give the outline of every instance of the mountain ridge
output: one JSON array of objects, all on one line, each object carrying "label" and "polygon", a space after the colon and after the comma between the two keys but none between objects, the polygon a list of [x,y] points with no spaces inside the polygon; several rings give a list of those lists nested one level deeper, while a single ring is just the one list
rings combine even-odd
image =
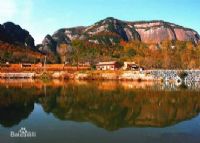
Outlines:
[{"label": "mountain ridge", "polygon": [[[200,40],[200,37],[197,31],[194,30],[183,26],[161,20],[141,21],[128,21],[120,20],[112,17],[108,17],[95,23],[89,26],[80,26],[67,28],[63,28],[59,29],[52,34],[54,35],[51,35],[52,39],[56,44],[56,47],[50,47],[50,49],[56,49],[60,43],[70,44],[72,40],[84,40],[97,44],[106,44],[110,45],[118,43],[122,40],[127,41],[137,40],[146,43],[159,43],[163,41],[168,40],[173,41],[171,40],[186,41],[191,41],[197,44]],[[45,38],[42,43],[46,43]]]},{"label": "mountain ridge", "polygon": [[[123,61],[130,60],[136,60],[143,65],[148,63],[144,57],[150,54],[155,55],[161,59],[153,59],[153,66],[146,65],[152,67],[170,67],[159,55],[165,54],[173,58],[175,51],[182,60],[182,67],[187,67],[184,61],[185,60],[191,59],[191,67],[198,66],[198,61],[192,57],[199,56],[197,54],[194,56],[194,52],[198,53],[200,36],[195,30],[171,23],[160,20],[132,22],[119,20],[111,17],[99,21],[89,26],[82,26],[67,28],[60,28],[51,35],[47,34],[41,44],[35,46],[33,37],[29,33],[28,31],[13,23],[9,22],[0,25],[0,32],[1,62],[32,62],[43,61],[46,54],[47,58],[47,62],[54,63],[63,63],[67,62],[71,64],[77,64],[77,58],[81,62],[89,62],[93,65],[99,61],[119,60]],[[178,64],[174,63],[173,67],[177,67]],[[28,52],[32,53],[33,50],[34,52],[31,56]],[[191,52],[190,55],[183,53]],[[169,52],[163,49],[170,49]],[[160,60],[159,63],[158,65],[156,60]],[[172,47],[176,47],[176,49],[172,49]],[[154,50],[156,49],[162,49],[164,50]],[[195,51],[190,51],[191,48]],[[184,54],[184,59],[182,57]]]}]

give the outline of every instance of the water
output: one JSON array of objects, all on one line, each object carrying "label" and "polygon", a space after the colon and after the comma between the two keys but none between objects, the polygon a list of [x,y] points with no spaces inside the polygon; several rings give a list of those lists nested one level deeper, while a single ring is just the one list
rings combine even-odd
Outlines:
[{"label": "water", "polygon": [[[200,143],[200,90],[199,83],[178,86],[170,83],[136,82],[108,82],[64,81],[57,81],[46,82],[30,80],[16,80],[6,81],[0,80],[0,143],[32,143],[37,142],[46,143],[44,142],[53,143],[57,142],[62,143],[131,143]],[[27,138],[21,137],[10,137],[10,131],[18,132],[23,126],[28,131],[32,131],[36,132],[36,137]]]}]

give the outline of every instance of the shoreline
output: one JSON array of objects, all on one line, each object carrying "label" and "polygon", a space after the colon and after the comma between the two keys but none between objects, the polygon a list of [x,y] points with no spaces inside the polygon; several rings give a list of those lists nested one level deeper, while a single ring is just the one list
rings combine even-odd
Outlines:
[{"label": "shoreline", "polygon": [[[40,72],[36,71],[12,72],[0,72],[0,79],[62,79],[83,80],[109,80],[130,81],[173,81],[175,82],[180,81],[180,82],[184,80],[185,81],[189,82],[196,81],[200,81],[200,70],[154,70],[134,71],[127,71],[119,70],[109,71],[89,70],[85,70],[83,71],[78,71],[70,73],[71,72],[65,71],[52,71]],[[181,72],[182,73],[186,73],[184,74],[186,75],[184,79],[180,77]]]}]

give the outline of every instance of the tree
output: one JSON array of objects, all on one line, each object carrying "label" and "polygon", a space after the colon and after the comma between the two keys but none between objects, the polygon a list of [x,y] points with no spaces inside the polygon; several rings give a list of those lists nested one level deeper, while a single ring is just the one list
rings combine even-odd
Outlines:
[{"label": "tree", "polygon": [[72,56],[74,61],[76,62],[77,69],[78,71],[80,56],[81,58],[83,51],[82,53],[83,47],[82,42],[79,40],[75,40],[73,41],[72,42],[73,52]]},{"label": "tree", "polygon": [[65,43],[62,43],[61,45],[60,43],[57,49],[57,51],[60,57],[61,63],[65,63],[70,61],[71,59],[71,52],[73,51],[71,51],[69,46]]}]

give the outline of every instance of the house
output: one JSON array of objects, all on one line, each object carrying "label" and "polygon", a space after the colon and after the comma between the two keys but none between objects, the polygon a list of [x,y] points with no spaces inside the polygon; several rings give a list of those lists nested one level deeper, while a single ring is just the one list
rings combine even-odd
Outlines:
[{"label": "house", "polygon": [[123,70],[131,70],[132,66],[136,66],[135,62],[124,62]]},{"label": "house", "polygon": [[130,70],[139,70],[140,67],[139,66],[135,64],[136,65],[131,65]]},{"label": "house", "polygon": [[26,68],[31,67],[33,65],[30,63],[22,63],[21,65],[22,69],[23,67]]},{"label": "house", "polygon": [[22,63],[21,66],[21,68],[42,68],[43,64],[42,66],[42,63],[33,64],[29,63]]},{"label": "house", "polygon": [[134,62],[124,62],[123,70],[136,70],[143,71],[144,69],[144,68],[138,65]]},{"label": "house", "polygon": [[131,68],[131,70],[132,70],[136,71],[134,70],[139,71],[143,71],[144,69],[145,68],[137,65],[133,65]]},{"label": "house", "polygon": [[100,62],[97,64],[96,65],[96,69],[99,70],[114,70],[119,69],[119,65],[118,62],[114,61],[109,61],[111,62]]},{"label": "house", "polygon": [[89,66],[87,67],[91,66],[89,62],[85,62],[81,63],[78,63],[79,66],[84,66],[82,67],[87,66]]}]

